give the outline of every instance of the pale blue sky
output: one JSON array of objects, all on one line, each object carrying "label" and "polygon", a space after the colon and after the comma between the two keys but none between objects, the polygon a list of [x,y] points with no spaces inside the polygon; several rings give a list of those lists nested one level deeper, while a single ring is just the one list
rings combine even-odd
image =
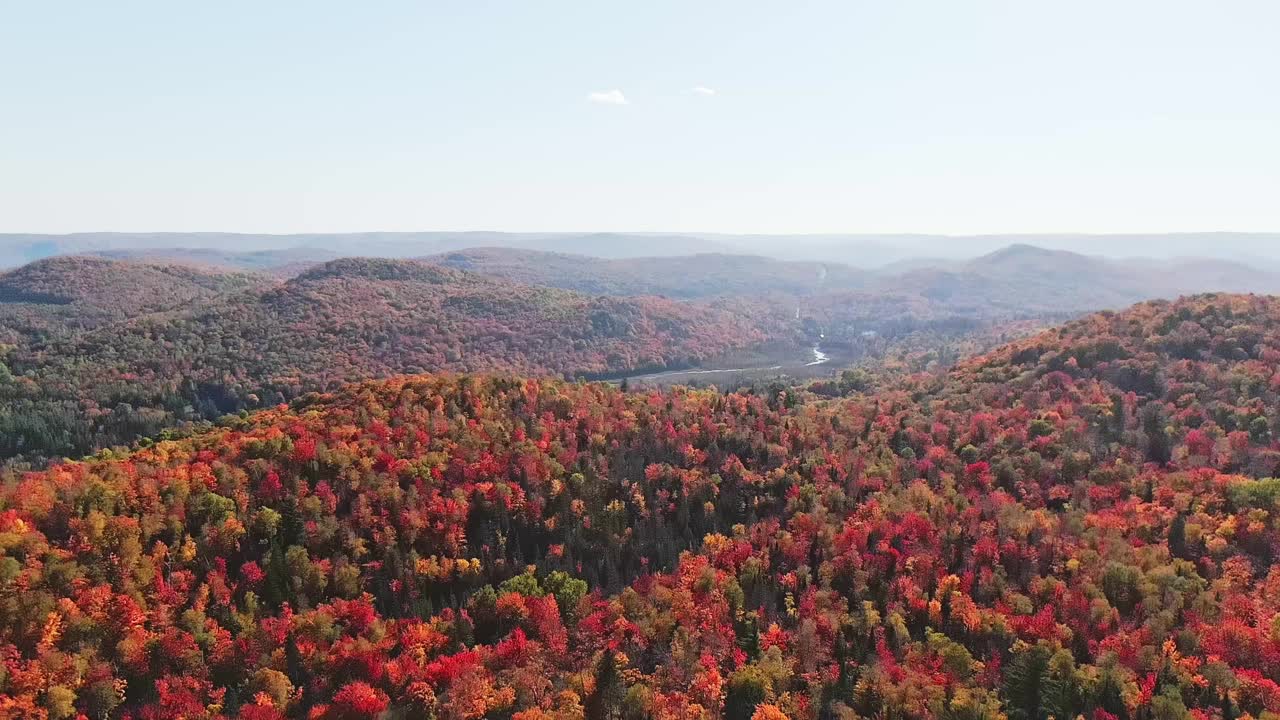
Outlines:
[{"label": "pale blue sky", "polygon": [[[553,2],[229,2],[0,0],[0,232],[215,230],[257,232],[460,229],[775,232],[1112,232],[1280,229],[1280,1],[1219,0],[768,2]],[[627,104],[591,103],[592,92],[617,101],[616,89]]]}]

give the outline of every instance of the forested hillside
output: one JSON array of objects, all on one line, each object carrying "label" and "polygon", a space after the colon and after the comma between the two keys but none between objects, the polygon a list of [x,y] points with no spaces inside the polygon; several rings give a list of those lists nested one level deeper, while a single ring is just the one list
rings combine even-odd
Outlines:
[{"label": "forested hillside", "polygon": [[291,277],[319,264],[340,257],[337,253],[322,249],[299,247],[295,248],[235,251],[210,248],[175,248],[148,248],[101,250],[93,252],[95,256],[114,259],[140,260],[218,269],[230,271],[259,272],[282,278]]},{"label": "forested hillside", "polygon": [[844,302],[849,305],[863,298],[886,299],[931,305],[930,313],[988,319],[1012,313],[1027,315],[1065,314],[1124,307],[1143,300],[1212,291],[1280,292],[1280,273],[1227,260],[1188,259],[1165,261],[1138,258],[1119,260],[1019,243],[966,261],[916,259],[872,272],[836,262],[785,261],[762,256],[710,253],[676,257],[640,257],[610,259],[509,248],[471,248],[424,258],[430,262],[525,283],[614,295],[656,294],[687,298],[782,294],[802,304]]},{"label": "forested hillside", "polygon": [[1280,274],[1262,268],[1224,260],[1189,259],[1162,261],[1141,258],[1118,260],[1060,250],[1050,250],[1026,244],[1016,244],[968,261],[948,266],[910,270],[892,279],[895,286],[915,289],[921,295],[956,312],[973,314],[1016,311],[1026,313],[1048,312],[1071,313],[1104,309],[1118,309],[1139,301],[1214,291],[1269,293],[1280,292]]},{"label": "forested hillside", "polygon": [[[23,268],[0,278],[24,310],[8,316],[11,348],[3,360],[9,369],[0,379],[0,457],[74,456],[155,433],[179,420],[199,419],[280,402],[308,391],[330,389],[343,382],[395,374],[444,370],[517,372],[538,375],[598,374],[684,366],[774,338],[798,339],[798,328],[708,305],[692,305],[666,299],[593,297],[555,289],[527,287],[413,261],[344,259],[322,264],[283,284],[258,277],[256,286],[243,275],[209,275],[187,267],[138,265],[95,259],[59,259]],[[74,264],[73,282],[43,282],[45,268]],[[213,292],[226,284],[249,288],[234,292]],[[160,271],[175,284],[151,282]]]},{"label": "forested hillside", "polygon": [[34,339],[48,339],[68,336],[75,331],[133,318],[146,313],[180,307],[232,293],[269,286],[270,280],[249,273],[213,271],[190,267],[141,262],[120,262],[92,257],[59,257],[40,261],[0,274],[0,343],[27,343]]},{"label": "forested hillside", "polygon": [[423,258],[429,262],[468,271],[497,276],[527,284],[557,287],[595,294],[622,295],[663,295],[680,298],[698,298],[728,295],[754,295],[764,293],[784,293],[804,297],[834,290],[849,290],[868,286],[873,276],[869,272],[838,264],[778,260],[757,256],[708,253],[682,256],[612,259],[507,248],[474,248]]},{"label": "forested hillside", "polygon": [[[471,250],[436,257],[430,261],[345,258],[313,265],[284,250],[233,259],[229,253],[191,251],[172,264],[76,257],[44,259],[0,276],[0,461],[36,466],[158,433],[173,425],[263,407],[355,380],[426,371],[512,372],[533,376],[612,378],[674,369],[759,367],[776,375],[804,373],[811,346],[820,345],[836,366],[858,363],[896,375],[911,369],[938,369],[1037,327],[1066,320],[1091,307],[1118,305],[1168,289],[1169,278],[1186,275],[1170,267],[1143,276],[1096,258],[1018,245],[950,270],[921,270],[894,277],[876,276],[844,266],[717,254],[610,260],[506,248]],[[1193,286],[1230,275],[1246,286],[1266,283],[1267,273],[1236,274],[1227,263],[1207,263],[1184,281]],[[215,268],[218,261],[259,263],[290,278]],[[212,261],[193,267],[198,256]]]},{"label": "forested hillside", "polygon": [[[880,718],[1157,720],[1261,717],[1280,712],[1280,580],[1275,560],[1280,466],[1280,299],[1223,295],[1154,303],[1084,319],[962,363],[945,376],[913,376],[875,394],[824,402],[796,389],[756,394],[681,389],[630,393],[611,386],[498,376],[424,376],[360,384],[139,450],[8,478],[0,499],[0,713],[11,717],[482,718]],[[320,273],[294,287],[313,303],[340,281]],[[378,266],[374,275],[399,277],[405,268]]]}]

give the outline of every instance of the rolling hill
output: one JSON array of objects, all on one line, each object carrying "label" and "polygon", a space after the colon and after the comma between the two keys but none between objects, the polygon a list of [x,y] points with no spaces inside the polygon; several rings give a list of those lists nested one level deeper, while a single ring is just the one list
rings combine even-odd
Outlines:
[{"label": "rolling hill", "polygon": [[92,255],[113,259],[138,260],[156,263],[185,265],[229,271],[262,272],[275,277],[286,278],[296,275],[315,265],[339,258],[338,254],[330,250],[302,247],[238,252],[211,248],[178,248],[117,249],[95,251]]},{"label": "rolling hill", "polygon": [[845,290],[866,286],[870,274],[850,267],[809,262],[786,262],[758,256],[732,255],[709,253],[679,256],[606,259],[579,255],[504,248],[474,248],[423,258],[428,262],[507,279],[526,284],[557,287],[595,294],[622,295],[660,295],[681,298],[695,298],[776,292],[797,295],[810,295],[832,290]]},{"label": "rolling hill", "polygon": [[0,344],[25,345],[67,337],[90,328],[123,321],[149,313],[209,301],[220,296],[264,288],[273,284],[270,279],[249,273],[221,271],[144,262],[122,262],[93,257],[68,256],[46,259],[0,274]]},{"label": "rolling hill", "polygon": [[1017,243],[951,268],[914,270],[883,280],[883,287],[912,288],[928,299],[964,313],[1003,312],[1010,311],[1076,313],[1102,309],[1117,309],[1145,300],[1214,291],[1280,293],[1280,274],[1228,261],[1177,260],[1164,262],[1147,259],[1116,260]]},{"label": "rolling hill", "polygon": [[[777,261],[761,257],[705,254],[676,258],[608,259],[489,247],[434,256],[429,261],[346,258],[310,265],[288,280],[206,266],[79,257],[46,259],[0,275],[0,360],[5,367],[0,385],[0,456],[43,463],[48,457],[74,456],[157,432],[169,425],[267,405],[357,379],[427,371],[512,372],[540,376],[614,377],[677,368],[774,368],[783,353],[793,363],[816,342],[841,363],[892,360],[897,368],[936,368],[1038,326],[1065,320],[1086,311],[1223,285],[1240,290],[1274,289],[1272,274],[1223,262],[1116,261],[1018,244],[947,269],[917,270],[890,277],[830,264]],[[290,251],[254,257],[297,258]],[[705,365],[730,355],[743,361]]]},{"label": "rolling hill", "polygon": [[0,304],[75,305],[78,309],[109,310],[128,316],[165,309],[241,290],[250,289],[268,284],[265,280],[246,273],[221,272],[164,263],[134,262],[117,262],[102,258],[69,256],[38,261],[0,275]]},{"label": "rolling hill", "polygon": [[[596,375],[686,366],[775,338],[759,324],[727,309],[658,298],[620,298],[525,286],[410,260],[342,259],[316,266],[289,280],[205,298],[199,303],[172,303],[191,278],[207,277],[191,268],[173,268],[174,285],[144,293],[143,297],[166,298],[149,312],[123,313],[118,321],[48,332],[22,325],[11,329],[13,347],[3,359],[8,368],[0,392],[7,404],[0,412],[0,451],[6,456],[76,455],[156,431],[167,425],[274,403],[357,379],[423,371],[513,371],[537,375]],[[89,259],[96,277],[81,281],[88,290],[77,302],[131,293],[141,265]],[[18,271],[31,298],[52,302],[39,308],[77,308],[66,295],[33,297],[32,293],[55,286],[40,282],[42,266]]]},{"label": "rolling hill", "polygon": [[[411,377],[358,384],[147,447],[10,478],[0,491],[0,712],[29,717],[248,718],[610,718],[806,720],[835,717],[1045,718],[1266,718],[1280,706],[1277,546],[1280,300],[1208,294],[1087,317],[962,363],[946,375],[908,378],[875,394],[824,402],[795,389],[778,392],[649,391],[512,376]],[[399,278],[425,271],[379,265],[372,274]]]},{"label": "rolling hill", "polygon": [[428,262],[530,284],[608,295],[663,295],[677,298],[790,296],[781,302],[832,309],[842,302],[862,307],[878,295],[896,299],[914,295],[933,305],[932,314],[984,319],[1016,315],[1062,319],[1068,314],[1125,307],[1144,300],[1213,291],[1280,293],[1280,273],[1231,261],[1186,259],[1164,261],[1136,258],[1119,260],[1017,243],[966,261],[918,260],[871,272],[836,263],[785,261],[759,256],[716,253],[671,257],[641,257],[612,259],[498,247],[460,250],[424,258]]}]

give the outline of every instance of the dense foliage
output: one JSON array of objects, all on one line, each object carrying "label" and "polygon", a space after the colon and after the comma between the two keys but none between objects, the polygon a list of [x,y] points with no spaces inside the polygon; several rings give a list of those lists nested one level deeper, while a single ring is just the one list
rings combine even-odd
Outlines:
[{"label": "dense foliage", "polygon": [[1205,296],[1094,316],[963,363],[946,376],[909,377],[877,393],[821,401],[792,390],[761,394],[682,389],[630,393],[605,385],[497,377],[414,377],[359,385],[225,423],[209,432],[11,478],[0,500],[0,711],[11,717],[483,718],[881,718],[1159,720],[1258,717],[1280,712],[1280,569],[1275,569],[1280,467],[1280,300]]},{"label": "dense foliage", "polygon": [[[343,382],[404,372],[474,371],[603,378],[698,366],[774,368],[778,357],[792,358],[816,342],[840,364],[873,365],[911,356],[905,367],[945,367],[969,350],[984,349],[1027,328],[1068,319],[1077,312],[1193,287],[1275,287],[1269,275],[1222,263],[1138,268],[1068,253],[1018,245],[944,270],[873,274],[835,263],[794,262],[720,254],[611,260],[507,248],[474,249],[436,256],[431,261],[477,271],[461,272],[412,261],[346,259],[312,265],[326,254],[309,251],[228,252],[147,250],[140,256],[179,264],[111,261],[100,257],[69,257],[40,261],[0,276],[0,463],[35,467],[164,431],[167,427],[289,400],[304,392],[331,389]],[[267,269],[291,280],[212,269],[217,264]],[[738,382],[736,374],[697,377],[700,382]],[[544,286],[600,293],[608,297],[581,295]],[[802,376],[825,372],[795,368]]]},{"label": "dense foliage", "polygon": [[10,351],[0,359],[0,457],[76,456],[158,431],[181,420],[196,420],[284,401],[305,392],[335,388],[342,382],[399,373],[447,370],[569,375],[680,367],[766,341],[770,332],[785,332],[777,322],[768,330],[727,308],[693,305],[660,298],[591,297],[556,289],[525,287],[413,261],[347,259],[328,262],[282,284],[257,277],[258,285],[246,289],[245,275],[215,275],[179,266],[151,266],[88,257],[44,261],[0,277],[0,298],[22,301],[3,306]]},{"label": "dense foliage", "polygon": [[119,262],[93,257],[60,257],[33,263],[0,275],[0,343],[24,343],[65,337],[74,332],[132,318],[146,313],[178,308],[197,301],[206,301],[224,294],[264,287],[269,283],[266,279],[247,273],[206,271],[191,267],[137,262]]}]

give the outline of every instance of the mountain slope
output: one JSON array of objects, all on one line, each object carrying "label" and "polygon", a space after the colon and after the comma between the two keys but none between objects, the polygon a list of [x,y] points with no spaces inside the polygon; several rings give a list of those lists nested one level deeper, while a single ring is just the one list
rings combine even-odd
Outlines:
[{"label": "mountain slope", "polygon": [[507,244],[512,247],[538,251],[591,256],[610,259],[662,256],[684,256],[696,254],[721,253],[729,250],[728,246],[715,241],[688,235],[616,233],[574,233],[525,239],[513,236]]},{"label": "mountain slope", "polygon": [[931,313],[977,318],[1034,315],[1057,319],[1073,313],[1120,308],[1143,300],[1212,291],[1249,292],[1280,292],[1280,274],[1224,260],[1188,260],[1162,261],[1138,258],[1115,260],[1017,243],[965,262],[920,261],[869,272],[836,263],[784,261],[758,256],[717,254],[611,259],[506,248],[473,248],[423,258],[429,262],[525,283],[610,295],[661,295],[686,298],[715,297],[752,297],[770,293],[794,297],[782,303],[834,307],[837,302],[859,303],[875,295],[894,297],[916,295],[934,306]]},{"label": "mountain slope", "polygon": [[424,258],[430,262],[529,284],[556,287],[597,294],[622,295],[661,295],[682,298],[692,298],[777,292],[801,295],[809,295],[833,289],[849,290],[868,284],[868,273],[845,266],[817,263],[780,261],[758,256],[714,254],[699,254],[677,257],[645,257],[609,260],[584,256],[502,248],[475,248]]},{"label": "mountain slope", "polygon": [[877,395],[820,403],[789,392],[762,394],[686,390],[634,393],[603,385],[497,377],[421,377],[360,384],[117,457],[65,465],[11,480],[0,493],[0,708],[8,713],[173,718],[513,717],[522,720],[594,717],[711,718],[944,717],[1261,717],[1280,706],[1280,587],[1276,432],[1280,409],[1280,299],[1203,296],[1096,315],[970,360],[943,377],[912,378]]},{"label": "mountain slope", "polygon": [[952,270],[928,269],[916,270],[882,281],[881,288],[913,288],[926,298],[960,312],[1017,311],[1028,313],[1075,313],[1103,309],[1116,309],[1145,300],[1214,291],[1257,292],[1280,292],[1280,275],[1224,260],[1211,262],[1184,261],[1164,262],[1146,259],[1114,260],[1022,244],[1016,244],[969,261]]},{"label": "mountain slope", "polygon": [[126,262],[90,257],[58,257],[40,261],[0,274],[0,345],[30,346],[36,343],[65,339],[85,330],[123,321],[156,311],[210,301],[218,296],[268,287],[274,283],[271,279],[253,274],[192,268],[156,263]]},{"label": "mountain slope", "polygon": [[725,309],[656,298],[593,297],[555,289],[528,287],[414,261],[343,259],[317,266],[286,282],[250,292],[226,294],[192,306],[137,316],[76,333],[21,335],[5,361],[17,380],[0,385],[0,395],[14,403],[0,415],[0,428],[7,431],[0,448],[4,455],[77,454],[153,432],[178,420],[200,419],[272,403],[351,380],[420,371],[515,371],[537,375],[603,374],[686,366],[771,339],[749,319]]},{"label": "mountain slope", "polygon": [[333,251],[303,247],[239,252],[209,248],[176,248],[99,250],[92,255],[115,259],[124,259],[187,265],[203,268],[260,272],[283,278],[291,277],[315,265],[339,257]]},{"label": "mountain slope", "polygon": [[82,309],[109,310],[125,316],[131,316],[210,298],[225,293],[267,285],[267,280],[247,274],[220,272],[176,265],[144,262],[121,262],[93,257],[67,256],[38,261],[0,275],[0,303],[25,303],[41,305],[75,305]]}]

